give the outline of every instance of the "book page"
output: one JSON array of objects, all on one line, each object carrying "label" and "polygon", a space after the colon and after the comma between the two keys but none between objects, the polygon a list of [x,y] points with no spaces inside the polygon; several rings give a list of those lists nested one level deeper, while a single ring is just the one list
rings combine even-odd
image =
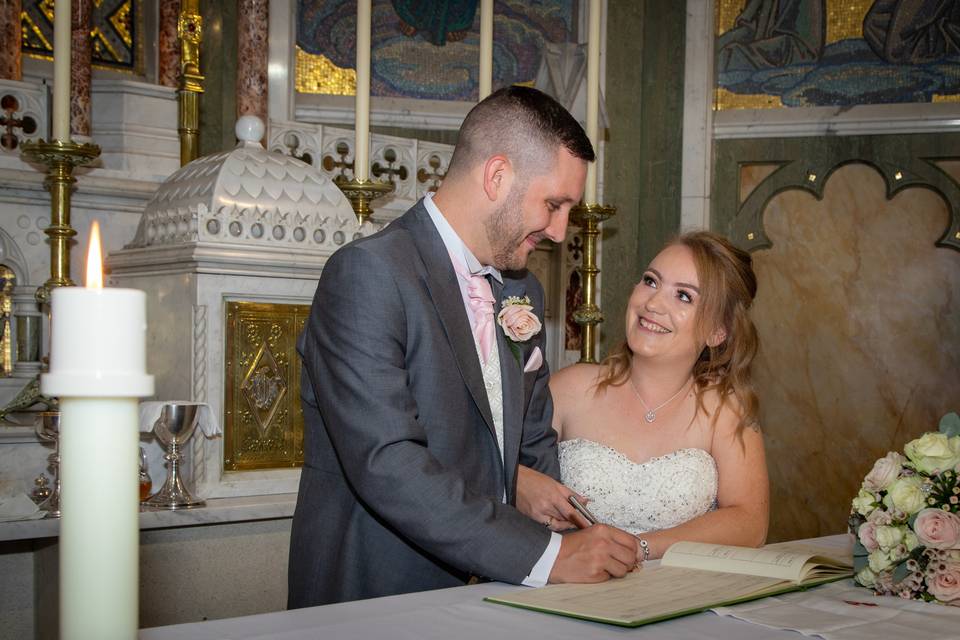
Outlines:
[{"label": "book page", "polygon": [[739,547],[724,545],[688,542],[678,542],[671,546],[663,556],[662,565],[668,566],[769,577],[798,583],[811,578],[848,573],[847,567],[842,567],[839,572],[830,566],[834,564],[830,559],[788,549]]},{"label": "book page", "polygon": [[487,599],[491,601],[590,619],[623,624],[634,624],[668,618],[687,612],[699,611],[714,606],[719,602],[730,602],[743,598],[777,590],[783,586],[783,581],[773,578],[721,573],[708,573],[691,569],[659,566],[630,573],[624,578],[597,584],[577,584],[555,585],[512,593]]}]

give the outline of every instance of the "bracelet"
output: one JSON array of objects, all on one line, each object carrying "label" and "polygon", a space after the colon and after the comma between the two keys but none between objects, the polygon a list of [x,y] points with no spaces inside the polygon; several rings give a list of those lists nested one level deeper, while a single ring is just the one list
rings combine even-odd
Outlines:
[{"label": "bracelet", "polygon": [[649,543],[645,539],[638,537],[639,544],[642,551],[643,555],[642,561],[645,562],[649,560],[650,554],[650,550]]}]

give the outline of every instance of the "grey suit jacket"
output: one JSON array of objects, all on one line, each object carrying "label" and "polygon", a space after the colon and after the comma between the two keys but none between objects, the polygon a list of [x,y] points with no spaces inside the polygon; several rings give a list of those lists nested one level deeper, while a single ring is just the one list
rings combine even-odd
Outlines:
[{"label": "grey suit jacket", "polygon": [[[322,273],[308,322],[297,346],[304,364],[301,391],[305,422],[305,458],[291,533],[288,604],[290,608],[462,585],[471,574],[514,583],[522,581],[546,548],[551,532],[514,509],[518,462],[559,478],[547,366],[525,374],[497,326],[504,395],[504,457],[501,461],[474,341],[449,254],[421,202],[384,230],[343,247],[330,258]],[[494,283],[494,297],[529,295],[539,318],[543,316],[543,290],[532,274],[504,274],[504,287]],[[535,345],[543,349],[543,332],[520,346],[524,363]]]}]

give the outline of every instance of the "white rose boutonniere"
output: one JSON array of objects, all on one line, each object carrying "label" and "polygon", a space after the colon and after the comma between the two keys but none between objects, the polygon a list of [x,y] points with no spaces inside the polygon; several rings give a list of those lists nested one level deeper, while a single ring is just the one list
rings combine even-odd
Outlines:
[{"label": "white rose boutonniere", "polygon": [[509,296],[501,302],[501,309],[497,317],[497,322],[503,330],[513,354],[518,363],[522,363],[518,343],[527,342],[541,331],[542,323],[533,311],[533,307],[529,296]]}]

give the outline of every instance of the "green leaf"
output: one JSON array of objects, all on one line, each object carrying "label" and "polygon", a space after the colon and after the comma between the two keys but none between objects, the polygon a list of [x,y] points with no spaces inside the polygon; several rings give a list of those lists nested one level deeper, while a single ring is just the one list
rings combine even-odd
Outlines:
[{"label": "green leaf", "polygon": [[523,366],[522,361],[522,357],[520,349],[518,345],[512,340],[508,338],[507,343],[518,365]]},{"label": "green leaf", "polygon": [[939,431],[949,437],[960,435],[960,416],[955,412],[951,412],[942,417],[939,424]]}]

